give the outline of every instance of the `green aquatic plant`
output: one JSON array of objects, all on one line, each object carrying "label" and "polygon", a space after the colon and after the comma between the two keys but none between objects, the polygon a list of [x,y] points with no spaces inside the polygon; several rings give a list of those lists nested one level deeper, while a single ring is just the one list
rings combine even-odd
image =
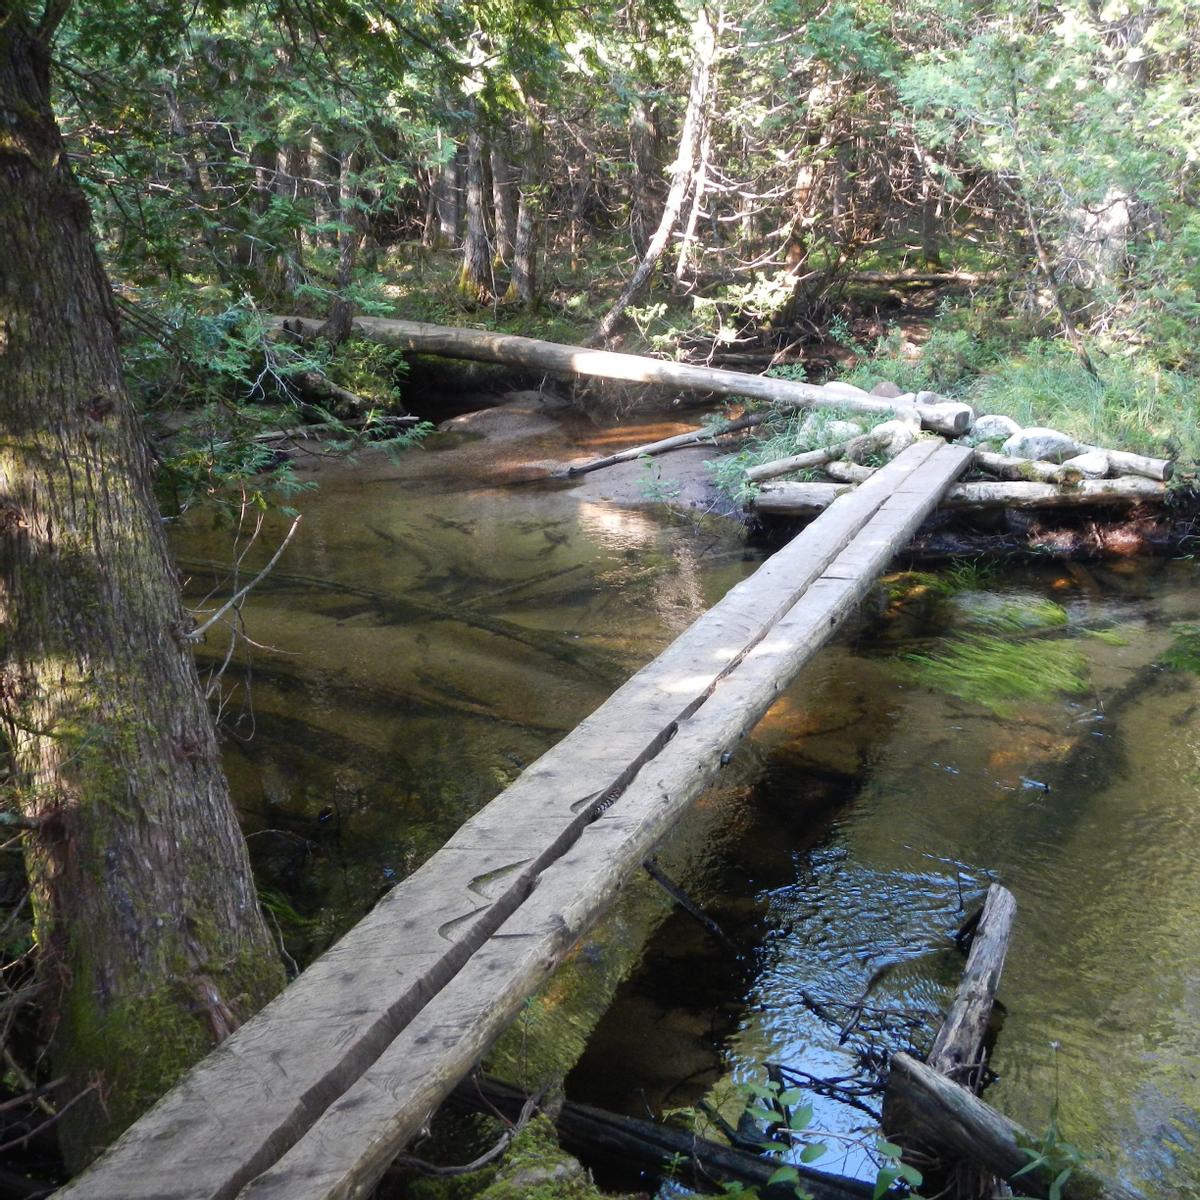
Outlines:
[{"label": "green aquatic plant", "polygon": [[1130,644],[1130,638],[1118,628],[1106,628],[1104,629],[1091,629],[1083,631],[1087,636],[1113,647],[1123,647]]},{"label": "green aquatic plant", "polygon": [[972,622],[996,632],[1019,632],[1062,627],[1069,623],[1069,615],[1061,605],[1049,600],[1007,602],[993,609],[980,609],[971,613]]},{"label": "green aquatic plant", "polygon": [[1200,675],[1200,626],[1181,622],[1172,627],[1175,637],[1171,645],[1160,660],[1161,664],[1169,669],[1187,671]]},{"label": "green aquatic plant", "polygon": [[1071,642],[1031,639],[1019,640],[990,633],[972,633],[963,635],[943,650],[929,655],[908,655],[907,660],[917,680],[925,686],[983,706],[1003,717],[1011,716],[1024,703],[1047,702],[1062,693],[1078,694],[1087,684],[1087,662],[1080,650]]}]

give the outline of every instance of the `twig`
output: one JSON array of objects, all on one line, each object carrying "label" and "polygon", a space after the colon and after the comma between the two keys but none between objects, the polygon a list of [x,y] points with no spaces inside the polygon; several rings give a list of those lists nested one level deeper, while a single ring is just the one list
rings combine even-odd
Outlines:
[{"label": "twig", "polygon": [[297,515],[286,535],[267,564],[250,582],[240,589],[203,624],[185,635],[185,640],[192,642],[199,642],[208,629],[212,627],[225,613],[235,606],[269,573],[281,556],[292,537],[303,516]]},{"label": "twig", "polygon": [[470,1163],[452,1166],[439,1166],[415,1156],[399,1154],[392,1165],[412,1168],[423,1174],[440,1178],[452,1178],[475,1172],[501,1156],[515,1137],[524,1127],[538,1108],[544,1094],[544,1090],[527,1097],[516,1121],[506,1130],[492,1147]]}]

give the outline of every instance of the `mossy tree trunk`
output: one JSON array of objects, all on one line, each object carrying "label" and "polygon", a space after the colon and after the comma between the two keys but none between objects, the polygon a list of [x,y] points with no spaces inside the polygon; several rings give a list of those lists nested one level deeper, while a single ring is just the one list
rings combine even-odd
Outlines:
[{"label": "mossy tree trunk", "polygon": [[121,377],[113,301],[92,242],[88,204],[70,171],[50,103],[50,40],[67,4],[55,3],[39,25],[11,9],[0,25],[0,442],[0,618],[4,631],[0,707],[18,784],[11,792],[28,824],[25,846],[40,950],[58,1019],[51,1036],[54,1071],[65,1075],[63,1102],[86,1091],[60,1122],[68,1163],[79,1167],[210,1047],[278,990],[283,975],[259,909],[247,857],[220,765],[217,743],[185,635],[189,627],[150,486],[151,465]]}]

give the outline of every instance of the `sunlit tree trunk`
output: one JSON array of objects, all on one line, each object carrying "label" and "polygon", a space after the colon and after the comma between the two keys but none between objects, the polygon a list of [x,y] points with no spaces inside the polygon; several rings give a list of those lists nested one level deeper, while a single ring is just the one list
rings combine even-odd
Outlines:
[{"label": "sunlit tree trunk", "polygon": [[491,178],[495,227],[494,258],[497,263],[509,264],[512,260],[514,249],[516,217],[512,171],[503,150],[493,141],[491,149]]},{"label": "sunlit tree trunk", "polygon": [[71,172],[50,104],[50,16],[38,27],[10,11],[0,27],[0,400],[0,610],[4,631],[0,709],[14,776],[9,800],[20,809],[48,1012],[56,1013],[51,1052],[64,1103],[80,1096],[59,1122],[68,1162],[78,1167],[280,986],[283,973],[261,917],[244,845],[233,813],[213,730],[186,637],[192,623],[183,609],[151,488],[148,456],[122,380],[112,299],[93,246],[88,205]]},{"label": "sunlit tree trunk", "polygon": [[688,100],[680,136],[678,153],[672,169],[672,182],[657,229],[643,257],[620,296],[599,324],[588,343],[602,344],[611,338],[629,306],[646,288],[677,225],[685,200],[694,180],[704,112],[706,108],[716,53],[716,39],[707,9],[701,6],[693,26],[694,59]]},{"label": "sunlit tree trunk", "polygon": [[536,301],[537,291],[536,275],[537,237],[543,184],[541,177],[544,158],[544,135],[541,121],[533,111],[528,110],[526,116],[521,182],[514,243],[512,272],[505,299],[532,306]]}]

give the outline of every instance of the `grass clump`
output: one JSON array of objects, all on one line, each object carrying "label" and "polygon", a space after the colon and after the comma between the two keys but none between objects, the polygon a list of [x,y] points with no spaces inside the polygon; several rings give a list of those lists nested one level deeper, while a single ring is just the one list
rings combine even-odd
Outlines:
[{"label": "grass clump", "polygon": [[909,655],[907,660],[918,681],[925,686],[982,706],[1002,717],[1014,716],[1022,704],[1047,702],[1060,694],[1078,694],[1087,687],[1087,664],[1085,656],[1073,644],[1064,641],[1018,640],[992,633],[972,633],[964,635],[944,650],[930,655]]}]

